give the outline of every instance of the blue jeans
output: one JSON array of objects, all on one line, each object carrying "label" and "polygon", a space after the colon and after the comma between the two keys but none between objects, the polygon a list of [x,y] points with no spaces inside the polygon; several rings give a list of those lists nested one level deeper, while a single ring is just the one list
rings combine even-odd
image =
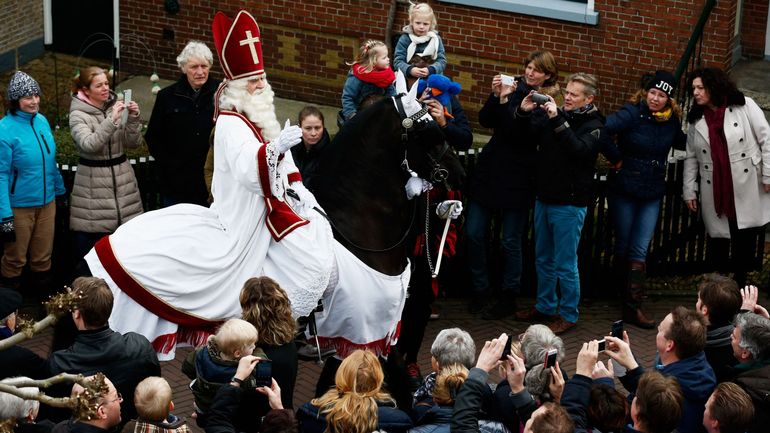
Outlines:
[{"label": "blue jeans", "polygon": [[[586,213],[588,208],[568,205],[546,204],[536,200],[535,211],[535,247],[538,282],[536,309],[543,314],[554,315],[558,312],[566,321],[574,323],[578,321],[578,306],[580,295],[580,281],[578,267],[577,250]],[[561,303],[557,297],[556,288],[557,280],[561,290]]]},{"label": "blue jeans", "polygon": [[[476,294],[487,294],[489,290],[489,276],[487,250],[489,233],[492,215],[495,209],[486,207],[473,200],[469,200],[465,226],[467,242],[468,260],[471,273],[473,289]],[[504,255],[504,265],[501,291],[518,294],[521,287],[522,261],[522,241],[528,221],[529,215],[529,209],[502,209],[502,238],[501,242]]]},{"label": "blue jeans", "polygon": [[609,198],[610,207],[613,218],[615,233],[615,242],[614,253],[616,257],[624,257],[632,261],[645,262],[649,246],[658,218],[661,199],[645,200],[635,199],[613,193]]}]

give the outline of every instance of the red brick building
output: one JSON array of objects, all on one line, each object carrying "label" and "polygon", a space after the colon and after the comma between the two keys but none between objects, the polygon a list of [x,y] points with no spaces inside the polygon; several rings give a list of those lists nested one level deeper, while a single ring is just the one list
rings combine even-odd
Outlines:
[{"label": "red brick building", "polygon": [[32,1],[24,0],[3,0],[0,4],[0,22],[4,24],[0,28],[0,71],[8,71],[16,68],[20,65],[39,56],[43,53],[43,0]]},{"label": "red brick building", "polygon": [[[633,89],[642,73],[660,68],[675,69],[707,0],[657,0],[652,2],[621,0],[431,0],[448,57],[447,75],[463,85],[461,99],[473,119],[486,98],[492,75],[501,72],[518,75],[522,70],[521,62],[530,51],[546,48],[556,55],[562,76],[579,71],[595,73],[601,82],[599,104],[606,112],[617,108]],[[367,38],[385,39],[391,10],[391,1],[334,0],[184,1],[176,14],[166,13],[163,2],[121,0],[121,33],[139,35],[152,50],[158,73],[167,79],[178,75],[174,59],[189,38],[201,39],[211,44],[210,20],[218,9],[233,16],[240,7],[250,10],[261,26],[266,67],[272,84],[280,96],[339,106],[341,88],[348,70],[345,62],[353,58],[361,40]],[[705,26],[702,44],[702,59],[705,64],[728,68],[742,55],[755,58],[764,56],[768,0],[719,0]],[[122,43],[122,68],[130,72],[149,73],[154,68],[145,48],[126,39]],[[397,33],[407,22],[407,3],[398,0],[390,29]]]}]

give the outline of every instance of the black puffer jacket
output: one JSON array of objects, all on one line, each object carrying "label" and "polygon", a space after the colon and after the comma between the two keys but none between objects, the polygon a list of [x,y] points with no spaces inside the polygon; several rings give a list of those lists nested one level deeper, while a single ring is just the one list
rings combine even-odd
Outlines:
[{"label": "black puffer jacket", "polygon": [[549,119],[543,109],[537,109],[527,114],[520,110],[516,111],[517,124],[521,125],[526,134],[538,137],[539,148],[537,158],[537,199],[543,203],[584,207],[590,204],[594,197],[593,182],[595,163],[600,147],[600,137],[603,132],[604,118],[594,106],[584,113],[566,112],[560,109],[556,117]]},{"label": "black puffer jacket", "polygon": [[220,81],[210,77],[197,93],[191,87],[186,76],[182,76],[177,82],[163,89],[158,93],[145,136],[150,152],[157,161],[159,167],[160,187],[161,194],[181,202],[197,204],[207,206],[208,192],[204,181],[203,170],[209,148],[209,137],[213,126],[214,96]]},{"label": "black puffer jacket", "polygon": [[532,89],[521,79],[519,85],[506,104],[500,104],[499,98],[491,94],[479,114],[479,121],[483,127],[493,128],[493,136],[483,149],[479,156],[470,180],[468,192],[470,198],[486,207],[510,209],[530,209],[534,202],[535,166],[537,147],[536,137],[529,134],[529,130],[514,122],[514,113],[521,101]]}]

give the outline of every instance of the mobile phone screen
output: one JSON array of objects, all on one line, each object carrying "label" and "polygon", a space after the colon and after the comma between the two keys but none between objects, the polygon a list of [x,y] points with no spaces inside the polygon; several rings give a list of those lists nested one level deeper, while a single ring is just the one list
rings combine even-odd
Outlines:
[{"label": "mobile phone screen", "polygon": [[623,333],[624,327],[623,320],[619,320],[612,323],[611,335],[616,338],[622,339],[623,337]]},{"label": "mobile phone screen", "polygon": [[547,352],[546,357],[544,364],[545,369],[555,366],[557,355],[558,353],[556,349],[552,349]]},{"label": "mobile phone screen", "polygon": [[511,354],[511,348],[513,341],[513,334],[510,334],[507,339],[507,341],[502,353],[500,360],[507,360],[507,356]]},{"label": "mobile phone screen", "polygon": [[256,381],[255,385],[258,387],[265,386],[270,387],[272,384],[272,363],[270,360],[266,360],[260,359],[255,368],[253,374]]}]

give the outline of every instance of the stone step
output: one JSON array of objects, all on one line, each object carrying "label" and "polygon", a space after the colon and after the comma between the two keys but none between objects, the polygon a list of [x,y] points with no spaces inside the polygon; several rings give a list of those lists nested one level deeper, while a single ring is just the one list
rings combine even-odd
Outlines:
[{"label": "stone step", "polygon": [[749,61],[747,60],[740,60],[732,69],[730,73],[731,77],[735,82],[741,92],[752,99],[763,109],[766,118],[770,121],[770,80],[767,79],[770,77],[770,61],[762,60]]}]

